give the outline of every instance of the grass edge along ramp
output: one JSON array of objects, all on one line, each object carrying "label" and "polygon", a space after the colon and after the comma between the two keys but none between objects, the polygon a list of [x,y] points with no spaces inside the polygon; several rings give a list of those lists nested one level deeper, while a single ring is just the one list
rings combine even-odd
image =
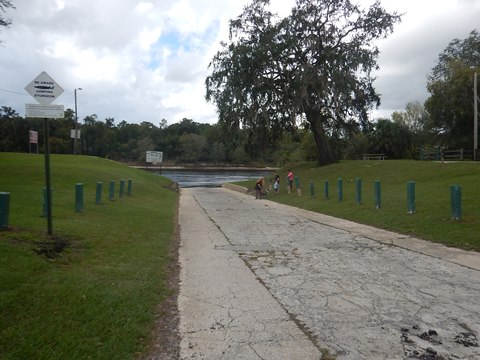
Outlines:
[{"label": "grass edge along ramp", "polygon": [[[45,176],[43,155],[0,153],[0,191],[10,192],[10,210],[9,229],[0,233],[0,359],[131,359],[148,349],[156,308],[171,292],[166,283],[167,267],[170,261],[169,248],[175,229],[178,194],[170,190],[171,181],[150,172],[134,169],[109,160],[85,156],[51,155],[53,236],[46,237],[46,219],[42,217],[42,194]],[[80,182],[84,184],[84,213],[76,213],[74,207],[74,185]],[[118,198],[118,183],[120,179],[133,179],[132,195]],[[95,206],[95,188],[98,181],[104,184],[102,204]],[[114,202],[107,199],[108,181],[115,181],[117,185]],[[53,244],[62,244],[56,255],[46,251]]]},{"label": "grass edge along ramp", "polygon": [[[280,191],[277,197],[272,191],[268,193],[268,199],[289,205],[376,227],[467,250],[480,251],[480,163],[468,162],[446,162],[398,160],[383,160],[373,161],[354,160],[340,162],[328,166],[318,167],[313,163],[292,164],[279,170],[280,180]],[[460,185],[462,194],[462,220],[453,220],[451,214],[450,185]],[[299,180],[303,195],[298,197],[295,187],[292,193],[288,194],[286,188],[286,179],[287,169],[292,169]],[[410,180],[415,182],[415,198],[416,212],[410,215],[407,210],[407,184]],[[382,205],[380,209],[375,209],[374,188],[375,179],[380,181]],[[362,200],[360,205],[355,202],[355,181],[358,177],[362,180]],[[337,191],[337,178],[343,179],[343,200],[338,202]],[[323,193],[325,179],[329,182],[329,198],[325,200]],[[238,183],[253,189],[254,181]],[[315,196],[310,195],[310,181],[314,184]],[[273,176],[266,181],[273,184]]]}]

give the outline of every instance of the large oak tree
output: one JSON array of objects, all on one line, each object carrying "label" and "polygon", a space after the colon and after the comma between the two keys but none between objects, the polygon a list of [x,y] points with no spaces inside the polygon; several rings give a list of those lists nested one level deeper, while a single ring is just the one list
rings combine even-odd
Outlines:
[{"label": "large oak tree", "polygon": [[242,126],[249,131],[259,145],[282,134],[282,130],[295,127],[298,119],[305,119],[314,136],[317,147],[319,164],[323,165],[334,162],[327,135],[368,122],[368,109],[379,105],[380,99],[373,86],[372,70],[377,69],[378,49],[374,41],[383,38],[393,31],[394,24],[401,20],[399,15],[386,12],[377,1],[367,9],[362,9],[348,0],[297,0],[289,16],[282,19],[269,11],[269,0],[254,0],[237,19],[230,21],[230,39],[214,57],[210,65],[211,73],[206,80],[206,100],[216,103],[220,124],[233,129]]}]

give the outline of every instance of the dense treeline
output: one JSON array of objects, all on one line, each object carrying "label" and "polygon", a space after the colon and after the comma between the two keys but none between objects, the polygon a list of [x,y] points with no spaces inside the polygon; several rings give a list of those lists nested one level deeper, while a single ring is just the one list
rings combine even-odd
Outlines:
[{"label": "dense treeline", "polygon": [[[147,122],[142,122],[138,124],[130,124],[125,121],[115,124],[114,118],[107,118],[101,122],[94,113],[84,118],[78,125],[81,135],[78,147],[80,154],[99,156],[127,162],[140,162],[145,161],[145,152],[151,150],[164,151],[164,159],[180,162],[194,162],[205,161],[209,162],[246,161],[246,156],[236,149],[234,144],[225,144],[221,130],[218,125],[200,124],[188,119],[184,119],[180,122],[167,126],[164,119],[157,125]],[[39,151],[43,152],[44,136],[44,119],[22,118],[16,111],[9,107],[3,105],[0,109],[0,151],[19,152],[36,152],[36,145],[29,145],[29,130],[38,131]],[[75,115],[71,109],[66,109],[64,119],[49,119],[50,149],[52,153],[69,154],[73,153],[73,140],[70,135],[75,126]]]},{"label": "dense treeline", "polygon": [[[265,139],[261,147],[263,151],[259,152],[249,135],[249,131],[240,129],[233,131],[218,124],[203,124],[187,119],[167,126],[166,120],[162,120],[158,125],[147,122],[132,124],[122,121],[116,125],[113,118],[107,118],[103,121],[98,120],[96,115],[89,115],[79,122],[81,137],[78,148],[81,154],[110,158],[119,161],[141,163],[145,161],[146,150],[163,151],[165,161],[179,163],[199,163],[204,162],[221,164],[230,163],[244,164],[249,163],[282,165],[290,161],[316,160],[318,155],[314,139],[306,124],[301,124],[296,128],[285,130],[279,140]],[[361,132],[357,132],[347,137],[329,136],[329,142],[336,159],[353,158],[364,153],[384,153],[389,159],[418,158],[420,148],[440,146],[453,148],[464,145],[456,139],[446,137],[443,132],[438,133],[426,109],[418,101],[407,104],[405,111],[394,112],[391,118],[379,119],[368,128]],[[29,145],[29,130],[38,131],[39,151],[43,152],[44,119],[23,118],[10,107],[2,106],[0,110],[0,152],[37,152],[36,145]],[[52,153],[67,154],[73,153],[73,141],[70,137],[70,131],[75,128],[74,112],[67,108],[64,119],[49,119],[50,147]]]}]

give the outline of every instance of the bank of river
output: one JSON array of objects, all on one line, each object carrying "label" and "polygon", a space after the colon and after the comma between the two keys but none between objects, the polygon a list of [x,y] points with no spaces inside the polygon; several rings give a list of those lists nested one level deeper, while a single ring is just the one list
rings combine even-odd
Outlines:
[{"label": "bank of river", "polygon": [[219,187],[222,183],[229,182],[235,182],[271,176],[275,173],[275,169],[244,169],[240,170],[236,169],[220,169],[171,169],[153,170],[153,171],[178,183],[180,187]]}]

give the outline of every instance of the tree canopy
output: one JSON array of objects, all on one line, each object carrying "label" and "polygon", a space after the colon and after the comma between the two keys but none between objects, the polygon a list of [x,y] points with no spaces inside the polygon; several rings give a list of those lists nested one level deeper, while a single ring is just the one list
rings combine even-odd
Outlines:
[{"label": "tree canopy", "polygon": [[456,148],[473,148],[472,136],[473,124],[473,72],[480,73],[480,35],[477,30],[473,30],[465,40],[454,39],[439,56],[438,61],[428,78],[427,88],[431,95],[424,104],[430,116],[430,122],[429,126],[437,137],[441,145]]},{"label": "tree canopy", "polygon": [[383,9],[378,1],[365,10],[347,0],[298,0],[290,15],[282,19],[268,10],[269,0],[253,0],[238,18],[230,21],[230,42],[222,44],[222,49],[214,57],[210,65],[211,73],[206,80],[206,100],[216,103],[220,123],[233,129],[242,126],[249,131],[250,142],[259,146],[277,140],[282,134],[283,129],[294,128],[299,120],[306,121],[314,136],[320,164],[328,164],[334,161],[327,136],[338,136],[368,122],[368,108],[379,105],[380,99],[373,86],[372,70],[377,68],[378,49],[374,43],[376,39],[383,38],[393,31],[393,27],[401,18],[396,13],[390,14]]}]

